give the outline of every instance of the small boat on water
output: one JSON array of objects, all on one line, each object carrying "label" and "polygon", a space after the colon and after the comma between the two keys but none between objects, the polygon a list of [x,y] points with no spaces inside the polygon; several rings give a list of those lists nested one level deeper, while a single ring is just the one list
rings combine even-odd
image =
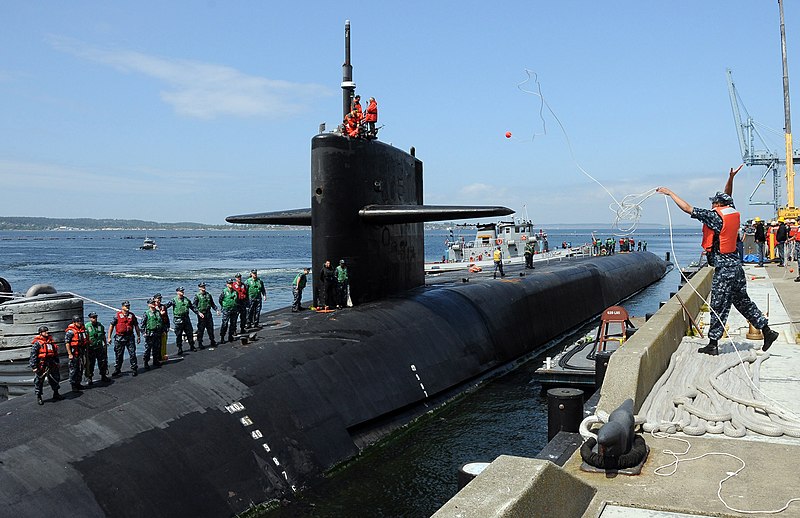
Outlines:
[{"label": "small boat on water", "polygon": [[155,242],[152,238],[148,238],[146,237],[143,242],[143,243],[139,248],[139,249],[144,250],[156,250],[157,246]]},{"label": "small boat on water", "polygon": [[425,263],[425,273],[463,269],[473,266],[484,268],[493,264],[493,251],[500,246],[504,264],[522,264],[524,260],[524,253],[527,244],[532,244],[534,251],[534,262],[578,256],[588,255],[591,251],[586,247],[571,247],[550,249],[546,232],[542,229],[535,231],[532,221],[521,219],[484,224],[478,223],[473,226],[477,229],[474,239],[469,241],[463,236],[456,236],[452,228],[449,229],[449,235],[444,244],[445,250],[441,262]]}]

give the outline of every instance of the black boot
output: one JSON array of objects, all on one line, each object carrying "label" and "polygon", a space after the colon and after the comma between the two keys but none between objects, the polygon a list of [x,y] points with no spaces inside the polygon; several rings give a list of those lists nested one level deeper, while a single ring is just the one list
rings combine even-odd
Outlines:
[{"label": "black boot", "polygon": [[111,376],[112,378],[116,378],[121,376],[121,372],[120,369],[116,369],[112,374]]},{"label": "black boot", "polygon": [[761,330],[764,336],[764,342],[762,347],[762,351],[766,352],[771,346],[779,336],[778,332],[770,329],[768,325],[765,325]]},{"label": "black boot", "polygon": [[713,355],[718,355],[718,340],[710,339],[708,345],[704,347],[698,349],[698,353]]},{"label": "black boot", "polygon": [[64,397],[60,395],[58,391],[57,390],[53,392],[52,400],[57,401],[63,400],[64,398]]}]

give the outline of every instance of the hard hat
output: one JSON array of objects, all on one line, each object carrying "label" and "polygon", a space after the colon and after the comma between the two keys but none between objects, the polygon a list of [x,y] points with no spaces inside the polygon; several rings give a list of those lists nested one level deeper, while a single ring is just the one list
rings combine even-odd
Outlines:
[{"label": "hard hat", "polygon": [[125,307],[130,307],[130,302],[126,300],[122,302],[122,306]]},{"label": "hard hat", "polygon": [[761,222],[761,218],[759,217],[755,217],[753,221],[757,223],[757,222]]},{"label": "hard hat", "polygon": [[236,278],[240,278],[242,277],[241,273],[236,273],[234,277]]},{"label": "hard hat", "polygon": [[97,318],[98,314],[94,312],[90,312],[88,315],[89,318]]},{"label": "hard hat", "polygon": [[779,217],[778,220],[779,224],[780,223],[786,222],[785,221],[784,217]]},{"label": "hard hat", "polygon": [[78,315],[74,315],[72,318],[72,321],[76,323],[80,322],[82,321],[82,317]]},{"label": "hard hat", "polygon": [[206,283],[204,282],[200,282],[198,285],[198,287],[206,287]]},{"label": "hard hat", "polygon": [[176,288],[176,292],[184,292],[185,290],[183,286],[180,286]]},{"label": "hard hat", "polygon": [[44,332],[49,331],[49,328],[47,326],[43,325],[38,328],[38,332],[40,333]]}]

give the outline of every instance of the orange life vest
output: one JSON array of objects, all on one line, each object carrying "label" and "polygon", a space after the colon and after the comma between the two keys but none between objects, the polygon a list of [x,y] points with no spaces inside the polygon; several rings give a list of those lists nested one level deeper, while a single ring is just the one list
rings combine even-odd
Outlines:
[{"label": "orange life vest", "polygon": [[37,355],[38,360],[43,361],[47,359],[57,357],[58,353],[58,348],[52,337],[50,336],[45,337],[41,335],[37,335],[32,342],[34,344],[38,342],[40,345]]},{"label": "orange life vest", "polygon": [[[740,214],[735,208],[728,206],[716,207],[713,209],[719,214],[722,219],[723,223],[722,229],[719,233],[719,252],[723,254],[732,253],[736,251],[738,231],[740,226]],[[702,248],[708,252],[712,252],[715,233],[708,226],[704,225],[702,231]]]},{"label": "orange life vest", "polygon": [[126,315],[122,311],[118,311],[116,315],[116,321],[117,321],[115,329],[117,335],[122,335],[132,333],[133,329],[133,321],[134,315],[130,312]]},{"label": "orange life vest", "polygon": [[69,343],[68,344],[74,355],[87,346],[89,342],[88,338],[88,334],[85,326],[77,324],[73,322],[66,328],[66,332],[72,331],[72,335]]},{"label": "orange life vest", "polygon": [[247,299],[247,287],[243,283],[239,282],[235,282],[233,285],[234,290],[236,291],[238,300],[242,300]]},{"label": "orange life vest", "polygon": [[369,102],[368,108],[367,108],[364,121],[368,122],[377,122],[378,116],[377,104],[374,100]]}]

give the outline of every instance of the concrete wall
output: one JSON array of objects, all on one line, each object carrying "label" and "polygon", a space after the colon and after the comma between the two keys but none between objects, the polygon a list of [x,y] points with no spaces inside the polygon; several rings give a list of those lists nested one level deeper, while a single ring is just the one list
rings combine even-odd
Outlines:
[{"label": "concrete wall", "polygon": [[468,518],[527,517],[545,516],[552,518],[581,516],[595,494],[595,489],[562,470],[549,461],[508,456],[499,457],[461,491],[434,514],[433,518]]},{"label": "concrete wall", "polygon": [[626,398],[633,398],[636,412],[656,382],[667,368],[671,357],[686,334],[691,323],[677,297],[682,300],[692,317],[696,318],[703,303],[703,297],[707,298],[710,292],[713,270],[705,266],[690,281],[638,330],[624,346],[613,354],[610,359],[597,410],[610,412],[617,408]]}]

